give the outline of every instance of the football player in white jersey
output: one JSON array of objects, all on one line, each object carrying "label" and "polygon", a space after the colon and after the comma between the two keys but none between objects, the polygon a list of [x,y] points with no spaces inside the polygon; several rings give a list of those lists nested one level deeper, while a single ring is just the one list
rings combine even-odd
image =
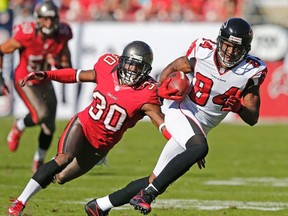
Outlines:
[{"label": "football player in white jersey", "polygon": [[[191,168],[197,161],[199,168],[205,168],[205,161],[204,159],[208,152],[208,145],[206,137],[209,131],[220,123],[229,112],[237,113],[244,122],[252,126],[256,124],[259,117],[260,99],[259,88],[264,80],[267,73],[267,69],[265,63],[258,58],[247,54],[251,48],[251,44],[253,36],[252,28],[246,21],[240,18],[231,18],[223,23],[220,29],[216,42],[206,39],[197,39],[192,43],[185,56],[179,57],[167,66],[162,72],[160,76],[158,92],[159,96],[168,99],[177,100],[172,103],[166,112],[165,119],[166,127],[172,136],[165,146],[150,177],[143,178],[130,183],[124,188],[105,197],[92,200],[85,207],[92,209],[95,214],[87,214],[89,215],[106,216],[111,208],[128,203],[131,196],[130,204],[144,215],[151,211],[151,203],[159,194],[163,193],[170,184],[179,178]],[[175,91],[168,90],[167,86],[170,81],[166,79],[173,71],[182,71],[185,73],[190,73],[192,77],[189,94],[184,98],[175,95]]]}]

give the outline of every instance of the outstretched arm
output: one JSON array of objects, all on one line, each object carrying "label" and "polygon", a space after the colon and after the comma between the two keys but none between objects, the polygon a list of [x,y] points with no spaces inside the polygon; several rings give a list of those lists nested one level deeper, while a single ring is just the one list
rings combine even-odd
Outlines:
[{"label": "outstretched arm", "polygon": [[165,126],[164,119],[164,115],[161,110],[160,106],[155,104],[144,104],[142,108],[142,109],[145,113],[150,118],[152,122],[159,130],[163,135],[165,138],[169,140],[171,137],[170,133],[168,131]]},{"label": "outstretched arm", "polygon": [[26,85],[26,83],[30,80],[43,80],[47,79],[57,81],[63,83],[87,82],[96,82],[96,72],[93,70],[78,70],[71,68],[65,68],[67,69],[62,69],[50,71],[43,71],[33,72],[27,75],[23,80],[21,84],[22,87]]}]

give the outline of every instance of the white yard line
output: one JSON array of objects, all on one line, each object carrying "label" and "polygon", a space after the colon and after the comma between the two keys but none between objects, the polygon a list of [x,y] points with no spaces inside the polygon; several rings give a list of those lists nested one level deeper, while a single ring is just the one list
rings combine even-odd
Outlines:
[{"label": "white yard line", "polygon": [[[152,203],[152,208],[170,208],[191,209],[210,210],[227,209],[231,208],[240,209],[250,209],[264,211],[278,211],[288,209],[288,203],[284,202],[274,202],[270,201],[262,202],[252,202],[229,200],[213,200],[179,199],[157,199],[156,202]],[[288,187],[288,178],[260,177],[262,178],[245,178],[235,177],[227,180],[216,180],[206,181],[203,185],[227,185],[231,186],[236,185],[243,185],[256,186],[263,187],[261,186],[280,187]],[[117,210],[133,208],[128,204],[121,207],[114,208]],[[85,204],[93,198],[88,198],[84,201],[74,202],[72,203]]]},{"label": "white yard line", "polygon": [[288,187],[288,178],[277,178],[271,177],[251,178],[246,178],[234,177],[227,180],[215,180],[207,181],[203,184],[206,185],[241,185],[258,186],[262,186],[281,187]]},{"label": "white yard line", "polygon": [[[227,209],[231,208],[236,209],[247,209],[265,211],[278,211],[288,209],[288,203],[282,202],[253,202],[226,200],[200,200],[192,199],[194,200],[180,199],[158,199],[156,202],[152,203],[152,208],[159,208],[163,209],[171,208],[188,209],[211,210]],[[84,205],[93,198],[87,198],[85,201],[67,202],[64,203],[80,204]],[[132,209],[132,207],[128,204],[123,206],[115,208],[115,210]]]}]

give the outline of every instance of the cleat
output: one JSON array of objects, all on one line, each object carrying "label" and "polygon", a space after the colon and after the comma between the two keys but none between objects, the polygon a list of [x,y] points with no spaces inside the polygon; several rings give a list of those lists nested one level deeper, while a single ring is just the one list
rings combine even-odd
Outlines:
[{"label": "cleat", "polygon": [[85,205],[85,212],[86,212],[88,216],[108,216],[108,214],[110,210],[105,211],[101,210],[97,203],[96,199],[94,199],[90,201]]},{"label": "cleat", "polygon": [[155,195],[152,194],[158,193],[151,187],[150,187],[146,189],[143,189],[130,200],[130,206],[131,204],[134,208],[136,210],[140,211],[141,214],[146,215],[150,213],[151,211],[151,207],[150,205],[155,198]]},{"label": "cleat", "polygon": [[8,216],[21,216],[24,208],[25,208],[25,206],[22,202],[17,199],[11,204],[11,205],[8,210]]},{"label": "cleat", "polygon": [[32,172],[35,173],[40,167],[41,166],[45,163],[44,162],[43,160],[34,160],[32,166]]},{"label": "cleat", "polygon": [[15,123],[12,127],[12,128],[9,133],[7,139],[7,143],[8,147],[11,152],[15,152],[17,150],[19,143],[19,141],[23,132],[24,131],[19,130],[16,125]]}]

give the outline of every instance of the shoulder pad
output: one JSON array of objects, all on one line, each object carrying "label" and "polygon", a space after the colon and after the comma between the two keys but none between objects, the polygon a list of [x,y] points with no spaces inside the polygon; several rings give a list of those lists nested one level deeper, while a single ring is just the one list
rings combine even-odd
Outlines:
[{"label": "shoulder pad", "polygon": [[73,36],[72,30],[70,26],[71,25],[69,25],[66,23],[60,23],[59,29],[59,33],[60,37],[63,37],[67,39],[68,40],[70,40]]},{"label": "shoulder pad", "polygon": [[22,41],[31,40],[35,37],[36,31],[35,27],[35,23],[31,22],[24,22],[20,24],[13,27],[13,37],[18,41]]}]

